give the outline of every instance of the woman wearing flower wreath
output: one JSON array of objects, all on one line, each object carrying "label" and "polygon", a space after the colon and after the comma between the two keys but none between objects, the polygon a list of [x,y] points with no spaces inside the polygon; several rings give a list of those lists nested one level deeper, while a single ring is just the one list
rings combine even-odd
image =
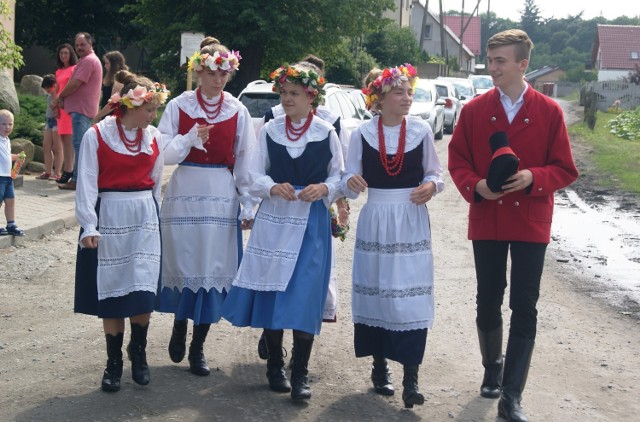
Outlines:
[{"label": "woman wearing flower wreath", "polygon": [[377,394],[393,395],[394,391],[386,359],[397,361],[404,366],[403,391],[402,397],[405,407],[423,404],[424,398],[418,387],[418,371],[426,348],[427,330],[431,327],[434,314],[433,281],[434,273],[429,216],[425,204],[445,187],[441,179],[442,169],[435,151],[432,132],[428,124],[419,118],[408,116],[413,97],[413,88],[417,79],[416,70],[410,64],[384,69],[365,90],[368,107],[377,109],[380,113],[354,131],[350,141],[345,177],[352,199],[368,187],[368,198],[359,215],[353,263],[352,309],[356,357],[373,356],[372,381]]},{"label": "woman wearing flower wreath", "polygon": [[[349,204],[344,195],[338,195],[334,207],[330,207],[332,235],[335,239],[345,240],[349,229]],[[329,288],[323,314],[323,321],[332,323],[337,321],[338,296],[335,251],[335,241],[332,241],[332,262]],[[346,157],[349,135],[346,130],[341,130],[340,116],[336,115],[327,107],[321,104],[313,110],[314,116],[330,123],[335,129],[341,144],[343,157]],[[293,66],[308,71],[312,70],[322,77],[324,70],[324,61],[317,56],[309,54]],[[256,129],[257,134],[266,123],[274,118],[285,114],[282,104],[278,104],[269,109]],[[266,360],[269,356],[264,330],[258,344],[258,353],[260,358]]]},{"label": "woman wearing flower wreath", "polygon": [[[223,307],[223,316],[234,325],[266,329],[266,339],[269,352],[267,363],[267,378],[271,389],[278,392],[290,392],[293,400],[305,400],[311,397],[307,374],[308,363],[315,335],[320,333],[329,281],[331,258],[331,228],[328,208],[336,192],[343,166],[340,142],[332,125],[314,116],[313,110],[322,102],[324,95],[324,79],[313,71],[293,66],[282,66],[270,74],[280,95],[285,114],[268,122],[261,131],[257,147],[252,157],[250,169],[251,185],[250,192],[263,200],[257,214],[241,265]],[[286,376],[282,350],[283,329],[293,329],[293,346],[290,384]]]},{"label": "woman wearing flower wreath", "polygon": [[[241,229],[250,228],[254,203],[248,192],[248,153],[256,141],[251,118],[245,106],[223,88],[239,66],[240,54],[218,43],[210,43],[192,56],[188,67],[196,73],[200,84],[195,91],[187,91],[168,103],[158,127],[168,140],[165,147],[165,164],[178,164],[168,184],[161,208],[161,220],[163,247],[162,288],[157,310],[174,313],[174,323],[168,349],[171,360],[178,363],[185,357],[188,319],[192,319],[194,326],[188,357],[190,371],[196,375],[205,376],[211,373],[205,358],[203,347],[211,324],[219,322],[221,306],[237,270],[242,251]],[[238,217],[240,202],[243,209]]]},{"label": "woman wearing flower wreath", "polygon": [[87,131],[83,138],[79,152],[79,176],[76,194],[76,216],[81,228],[76,268],[75,300],[74,311],[102,318],[106,339],[108,360],[102,381],[102,390],[112,392],[119,391],[123,365],[122,348],[126,317],[130,319],[131,337],[127,350],[132,366],[132,377],[137,384],[146,385],[151,379],[146,357],[147,332],[159,285],[161,255],[158,206],[160,196],[163,166],[163,155],[160,132],[150,124],[155,119],[158,106],[164,103],[169,94],[164,87],[127,71],[120,71],[116,77],[124,86],[120,94],[114,95],[110,101],[114,108],[114,116],[107,117]]}]

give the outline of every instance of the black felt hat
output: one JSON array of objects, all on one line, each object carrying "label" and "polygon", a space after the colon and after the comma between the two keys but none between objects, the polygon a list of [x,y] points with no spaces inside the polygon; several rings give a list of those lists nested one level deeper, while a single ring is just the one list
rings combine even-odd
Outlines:
[{"label": "black felt hat", "polygon": [[496,132],[489,139],[490,144],[493,155],[486,180],[488,186],[491,191],[495,193],[503,191],[502,187],[508,179],[518,171],[519,164],[519,160],[513,151],[509,146],[509,143],[505,132]]}]

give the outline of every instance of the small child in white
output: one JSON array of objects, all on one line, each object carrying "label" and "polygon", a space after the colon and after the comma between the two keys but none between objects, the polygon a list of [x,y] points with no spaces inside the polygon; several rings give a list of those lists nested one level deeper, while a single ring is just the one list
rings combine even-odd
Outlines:
[{"label": "small child in white", "polygon": [[5,215],[7,222],[6,228],[0,228],[0,235],[7,235],[22,236],[26,233],[15,224],[15,199],[13,181],[11,174],[12,161],[18,160],[17,154],[12,154],[9,136],[13,130],[14,122],[14,117],[12,113],[3,108],[0,112],[0,207],[5,204]]}]

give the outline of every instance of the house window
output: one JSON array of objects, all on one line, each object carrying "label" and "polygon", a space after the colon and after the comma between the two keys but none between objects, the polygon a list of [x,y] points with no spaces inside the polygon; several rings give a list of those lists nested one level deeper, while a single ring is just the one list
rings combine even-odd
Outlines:
[{"label": "house window", "polygon": [[638,60],[639,58],[639,53],[636,51],[632,51],[631,54],[631,59],[634,60]]},{"label": "house window", "polygon": [[424,39],[431,39],[432,37],[431,31],[432,27],[431,25],[425,25],[424,30]]}]

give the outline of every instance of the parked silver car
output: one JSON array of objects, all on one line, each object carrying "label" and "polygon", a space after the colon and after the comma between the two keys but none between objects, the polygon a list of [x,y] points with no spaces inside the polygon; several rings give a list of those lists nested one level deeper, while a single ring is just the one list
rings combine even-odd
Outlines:
[{"label": "parked silver car", "polygon": [[463,106],[470,101],[476,96],[475,88],[473,84],[470,80],[466,78],[450,77],[437,77],[435,81],[441,80],[452,83],[456,87],[459,97],[458,97]]},{"label": "parked silver car", "polygon": [[444,110],[445,100],[438,97],[436,88],[432,81],[423,79],[419,79],[415,87],[413,102],[410,109],[409,114],[420,117],[428,122],[434,134],[435,139],[442,139],[444,130]]},{"label": "parked silver car", "polygon": [[251,116],[255,129],[259,125],[266,112],[272,107],[280,103],[280,94],[272,91],[273,83],[262,80],[256,80],[248,84],[239,95],[238,98],[247,108]]},{"label": "parked silver car", "polygon": [[444,131],[448,134],[452,134],[459,118],[462,107],[456,87],[451,83],[441,80],[435,80],[434,84],[438,93],[439,98],[443,98],[445,100],[444,111],[444,125],[445,123]]}]

